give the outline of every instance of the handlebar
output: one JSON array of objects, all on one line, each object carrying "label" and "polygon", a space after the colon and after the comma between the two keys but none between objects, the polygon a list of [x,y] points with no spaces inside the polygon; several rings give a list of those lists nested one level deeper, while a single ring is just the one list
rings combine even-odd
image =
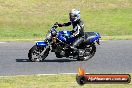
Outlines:
[{"label": "handlebar", "polygon": [[54,28],[56,29],[58,26],[58,22],[54,23],[55,24],[51,27]]}]

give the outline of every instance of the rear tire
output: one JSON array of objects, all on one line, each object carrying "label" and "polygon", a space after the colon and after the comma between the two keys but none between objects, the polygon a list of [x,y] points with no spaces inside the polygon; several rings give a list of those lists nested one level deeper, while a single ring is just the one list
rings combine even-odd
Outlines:
[{"label": "rear tire", "polygon": [[[84,55],[76,59],[79,61],[87,60],[91,58],[95,55],[96,49],[96,48],[95,44],[90,45],[87,49],[86,47]],[[87,50],[88,50],[88,51],[87,52]]]},{"label": "rear tire", "polygon": [[56,57],[58,58],[62,58],[62,55],[61,57],[60,52],[55,52]]}]

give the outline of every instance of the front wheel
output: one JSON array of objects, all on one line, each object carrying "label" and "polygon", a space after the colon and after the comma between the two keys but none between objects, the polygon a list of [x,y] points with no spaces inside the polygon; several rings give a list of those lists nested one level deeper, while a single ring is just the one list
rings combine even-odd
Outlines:
[{"label": "front wheel", "polygon": [[29,51],[28,56],[29,60],[34,62],[38,61],[42,61],[43,60],[48,56],[50,49],[48,47],[42,56],[40,56],[40,53],[46,48],[34,45]]}]

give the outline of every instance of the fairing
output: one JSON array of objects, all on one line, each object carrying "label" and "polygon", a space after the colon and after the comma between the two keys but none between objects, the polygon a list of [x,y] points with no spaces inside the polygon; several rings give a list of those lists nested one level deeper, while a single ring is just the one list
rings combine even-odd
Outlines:
[{"label": "fairing", "polygon": [[44,46],[44,47],[48,45],[45,41],[40,41],[36,42],[36,45],[39,46]]},{"label": "fairing", "polygon": [[73,37],[69,37],[72,35],[71,31],[59,31],[58,35],[58,39],[61,40],[61,41],[66,43],[69,44],[73,43],[75,40],[75,38]]}]

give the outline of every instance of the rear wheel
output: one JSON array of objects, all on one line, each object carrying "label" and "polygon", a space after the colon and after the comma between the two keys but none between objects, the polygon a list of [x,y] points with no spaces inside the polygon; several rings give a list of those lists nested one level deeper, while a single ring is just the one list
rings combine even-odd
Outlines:
[{"label": "rear wheel", "polygon": [[55,52],[56,57],[58,58],[62,58],[62,55],[61,57],[60,52]]},{"label": "rear wheel", "polygon": [[91,45],[86,48],[85,47],[85,51],[83,55],[84,56],[78,56],[80,57],[76,59],[79,61],[87,60],[91,58],[95,55],[96,49],[96,48],[95,44],[91,44]]},{"label": "rear wheel", "polygon": [[47,49],[41,57],[39,56],[40,54],[44,49],[44,47],[42,47],[34,45],[29,51],[28,56],[29,60],[33,61],[33,62],[45,60],[44,59],[48,56],[49,52],[50,49],[48,47]]}]

